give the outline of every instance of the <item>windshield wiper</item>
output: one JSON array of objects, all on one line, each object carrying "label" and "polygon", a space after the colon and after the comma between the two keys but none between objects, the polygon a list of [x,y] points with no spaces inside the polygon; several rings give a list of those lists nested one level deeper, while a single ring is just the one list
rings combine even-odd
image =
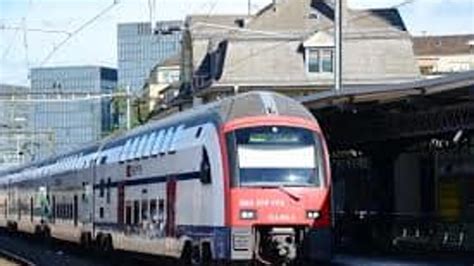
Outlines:
[{"label": "windshield wiper", "polygon": [[278,186],[277,188],[282,192],[287,195],[291,198],[296,201],[300,201],[300,197],[299,197],[296,195],[292,193],[283,186]]}]

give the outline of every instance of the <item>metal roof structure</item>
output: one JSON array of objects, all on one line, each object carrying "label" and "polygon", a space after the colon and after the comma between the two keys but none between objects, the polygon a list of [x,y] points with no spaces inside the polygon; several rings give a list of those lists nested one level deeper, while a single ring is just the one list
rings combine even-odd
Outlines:
[{"label": "metal roof structure", "polygon": [[298,100],[310,109],[315,110],[342,104],[348,104],[374,102],[385,102],[396,101],[411,96],[417,96],[432,95],[457,89],[471,86],[470,94],[464,96],[474,101],[474,71],[467,71],[444,76],[438,78],[417,80],[417,81],[394,84],[376,85],[365,85],[345,86],[342,92],[338,93],[332,90],[301,97]]},{"label": "metal roof structure", "polygon": [[302,103],[316,116],[323,129],[332,149],[342,149],[350,147],[385,147],[390,144],[400,147],[403,143],[443,136],[448,137],[459,131],[474,131],[474,70],[433,79],[427,79],[397,84],[357,86],[346,86],[340,94],[329,91],[311,95],[297,99]]}]

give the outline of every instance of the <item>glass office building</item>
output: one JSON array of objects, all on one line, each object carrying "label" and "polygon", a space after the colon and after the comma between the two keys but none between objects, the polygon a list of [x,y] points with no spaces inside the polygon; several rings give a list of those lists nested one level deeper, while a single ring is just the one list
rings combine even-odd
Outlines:
[{"label": "glass office building", "polygon": [[162,62],[166,59],[180,52],[182,31],[183,22],[179,21],[163,21],[157,23],[155,29],[152,31],[150,23],[126,23],[118,25],[118,68],[119,88],[125,89],[127,86],[135,93],[140,92],[153,67]]},{"label": "glass office building", "polygon": [[30,128],[39,136],[50,136],[46,140],[38,141],[40,145],[35,154],[35,159],[40,159],[50,155],[64,152],[98,140],[108,134],[118,123],[117,116],[113,113],[112,98],[99,96],[112,93],[117,90],[117,73],[115,69],[93,66],[79,66],[77,67],[65,67],[35,68],[31,70],[31,91],[35,98],[41,100],[34,103],[32,120],[30,118]]},{"label": "glass office building", "polygon": [[27,122],[32,114],[29,103],[24,100],[27,100],[27,94],[30,90],[28,87],[5,84],[0,84],[0,170],[18,165],[22,163],[30,160],[30,151],[32,143],[32,135],[27,126]]}]

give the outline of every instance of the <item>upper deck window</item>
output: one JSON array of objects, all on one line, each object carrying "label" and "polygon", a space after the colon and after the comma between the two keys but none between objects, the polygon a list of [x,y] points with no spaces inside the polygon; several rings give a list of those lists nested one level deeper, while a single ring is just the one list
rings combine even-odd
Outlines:
[{"label": "upper deck window", "polygon": [[146,135],[143,135],[139,145],[138,152],[136,157],[138,158],[143,157],[145,156],[146,146],[148,142],[149,136],[151,135],[147,134],[144,134]]},{"label": "upper deck window", "polygon": [[169,146],[168,152],[175,152],[176,150],[176,146],[180,139],[185,127],[184,125],[180,125],[175,131]]},{"label": "upper deck window", "polygon": [[144,148],[143,155],[145,157],[146,157],[150,156],[153,148],[153,143],[154,145],[155,139],[157,134],[156,131],[153,131],[149,136]]},{"label": "upper deck window", "polygon": [[127,156],[127,160],[133,160],[135,155],[135,153],[139,144],[140,139],[139,137],[135,137],[133,140],[128,153]]},{"label": "upper deck window", "polygon": [[127,158],[127,154],[130,146],[132,142],[132,140],[130,139],[128,139],[125,144],[122,148],[119,158],[120,158],[120,161],[125,161]]},{"label": "upper deck window", "polygon": [[167,130],[166,135],[160,149],[160,154],[164,154],[168,151],[170,146],[173,139],[174,129],[174,127],[172,127]]},{"label": "upper deck window", "polygon": [[164,139],[165,139],[165,132],[166,132],[163,128],[162,131],[161,129],[155,139],[151,153],[151,155],[156,155],[158,154],[161,147]]}]

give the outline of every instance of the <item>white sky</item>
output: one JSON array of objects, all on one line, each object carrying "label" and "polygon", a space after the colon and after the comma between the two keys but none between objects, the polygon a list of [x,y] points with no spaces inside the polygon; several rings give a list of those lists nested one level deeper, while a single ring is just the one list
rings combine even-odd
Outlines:
[{"label": "white sky", "polygon": [[[23,17],[28,28],[50,29],[72,31],[89,19],[93,17],[114,1],[112,0],[0,0],[0,83],[21,84],[28,85],[27,72],[28,66],[37,67],[54,47],[67,36],[63,34],[48,34],[36,32],[28,32],[27,37],[28,54],[25,50],[22,31],[8,30],[3,28],[21,26]],[[76,35],[64,46],[53,55],[52,59],[45,65],[72,65],[97,64],[116,67],[116,24],[120,22],[128,22],[145,21],[149,19],[148,6],[148,0],[119,0],[119,4],[108,13]],[[410,31],[414,34],[428,33],[433,34],[474,33],[474,0],[415,0],[412,4],[404,6],[400,11]],[[247,0],[156,0],[157,6],[157,16],[159,20],[182,19],[188,14],[202,13],[207,14],[231,13],[238,14],[247,12]],[[400,0],[348,0],[351,8],[379,8],[392,6],[404,1]],[[272,0],[252,0],[253,11],[257,10]]]}]

